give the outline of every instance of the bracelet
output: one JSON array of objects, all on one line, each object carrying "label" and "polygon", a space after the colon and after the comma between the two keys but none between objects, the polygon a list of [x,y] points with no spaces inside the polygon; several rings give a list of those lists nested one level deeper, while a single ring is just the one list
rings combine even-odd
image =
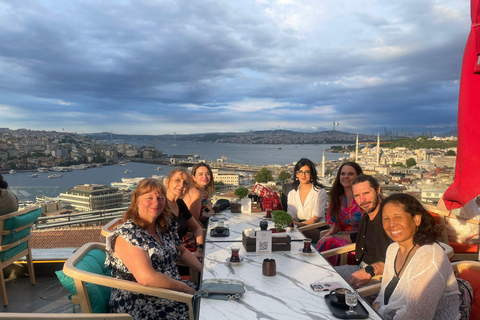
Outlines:
[{"label": "bracelet", "polygon": [[197,243],[196,248],[199,248],[203,250],[204,249],[204,245],[202,244],[198,244]]}]

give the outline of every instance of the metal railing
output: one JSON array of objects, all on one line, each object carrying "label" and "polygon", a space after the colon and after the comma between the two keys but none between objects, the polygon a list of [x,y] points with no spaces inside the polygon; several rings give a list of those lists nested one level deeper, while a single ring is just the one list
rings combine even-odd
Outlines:
[{"label": "metal railing", "polygon": [[38,229],[43,229],[55,227],[62,227],[76,225],[83,225],[98,222],[106,221],[110,220],[114,218],[121,217],[128,207],[123,207],[114,209],[98,210],[78,213],[57,215],[58,216],[42,217],[39,218],[36,227]]}]

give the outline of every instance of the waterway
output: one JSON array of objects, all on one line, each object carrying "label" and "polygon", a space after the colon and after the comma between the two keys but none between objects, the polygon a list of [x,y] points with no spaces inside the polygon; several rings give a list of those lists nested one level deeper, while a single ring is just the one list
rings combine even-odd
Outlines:
[{"label": "waterway", "polygon": [[[33,172],[20,172],[16,174],[4,174],[4,178],[9,184],[9,189],[15,193],[20,200],[26,200],[35,201],[36,196],[44,195],[50,197],[54,197],[77,185],[91,183],[109,185],[113,182],[119,182],[122,178],[149,177],[153,175],[167,175],[173,167],[161,165],[131,162],[127,162],[125,166],[113,165],[61,173],[63,177],[52,179],[47,177],[53,172],[43,173],[38,173],[38,178],[28,178]],[[180,142],[161,145],[157,142],[155,147],[162,150],[165,154],[171,155],[176,154],[199,154],[201,158],[211,162],[226,155],[228,162],[257,165],[277,164],[282,166],[290,163],[294,163],[304,156],[314,162],[321,163],[323,149],[329,149],[332,145],[246,145],[211,143],[197,143]],[[326,160],[336,160],[346,155],[326,152]],[[127,169],[133,173],[125,174]],[[157,171],[157,166],[163,169]]]}]

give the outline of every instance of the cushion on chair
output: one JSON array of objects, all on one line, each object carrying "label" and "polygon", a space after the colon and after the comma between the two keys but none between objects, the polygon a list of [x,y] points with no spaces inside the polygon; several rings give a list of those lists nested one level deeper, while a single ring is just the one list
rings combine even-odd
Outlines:
[{"label": "cushion on chair", "polygon": [[[105,253],[101,250],[96,249],[88,252],[75,266],[79,269],[101,275],[111,276],[110,269],[104,265],[106,257]],[[90,283],[86,283],[87,292],[89,297],[93,313],[109,313],[109,303],[111,288]],[[72,293],[76,294],[77,292],[74,281],[74,279],[64,274],[63,271],[56,271],[55,273],[64,287]]]},{"label": "cushion on chair", "polygon": [[4,230],[12,230],[26,225],[35,221],[40,217],[41,213],[41,208],[32,211],[21,215],[12,217],[6,220],[4,226]]},{"label": "cushion on chair", "polygon": [[463,279],[469,282],[473,289],[473,302],[471,311],[470,316],[470,320],[480,320],[480,271],[470,269],[466,269],[461,272],[457,277],[458,278]]},{"label": "cushion on chair", "polygon": [[13,248],[1,252],[0,255],[0,259],[2,262],[7,260],[13,257],[22,251],[26,249],[27,249],[28,244],[29,243],[25,242]]},{"label": "cushion on chair", "polygon": [[454,250],[454,252],[459,253],[478,253],[478,250],[479,244],[469,244],[463,243],[449,242],[449,244]]}]

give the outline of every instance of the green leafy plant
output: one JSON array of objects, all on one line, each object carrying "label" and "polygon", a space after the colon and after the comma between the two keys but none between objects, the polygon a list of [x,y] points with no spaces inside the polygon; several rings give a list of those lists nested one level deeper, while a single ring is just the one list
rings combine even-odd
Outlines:
[{"label": "green leafy plant", "polygon": [[243,188],[243,187],[241,188],[237,188],[234,193],[235,193],[236,196],[240,199],[246,198],[248,194],[249,190],[247,188]]},{"label": "green leafy plant", "polygon": [[282,210],[276,210],[272,212],[273,221],[277,232],[278,232],[282,230],[286,227],[292,223],[293,219],[291,215],[286,212]]}]

